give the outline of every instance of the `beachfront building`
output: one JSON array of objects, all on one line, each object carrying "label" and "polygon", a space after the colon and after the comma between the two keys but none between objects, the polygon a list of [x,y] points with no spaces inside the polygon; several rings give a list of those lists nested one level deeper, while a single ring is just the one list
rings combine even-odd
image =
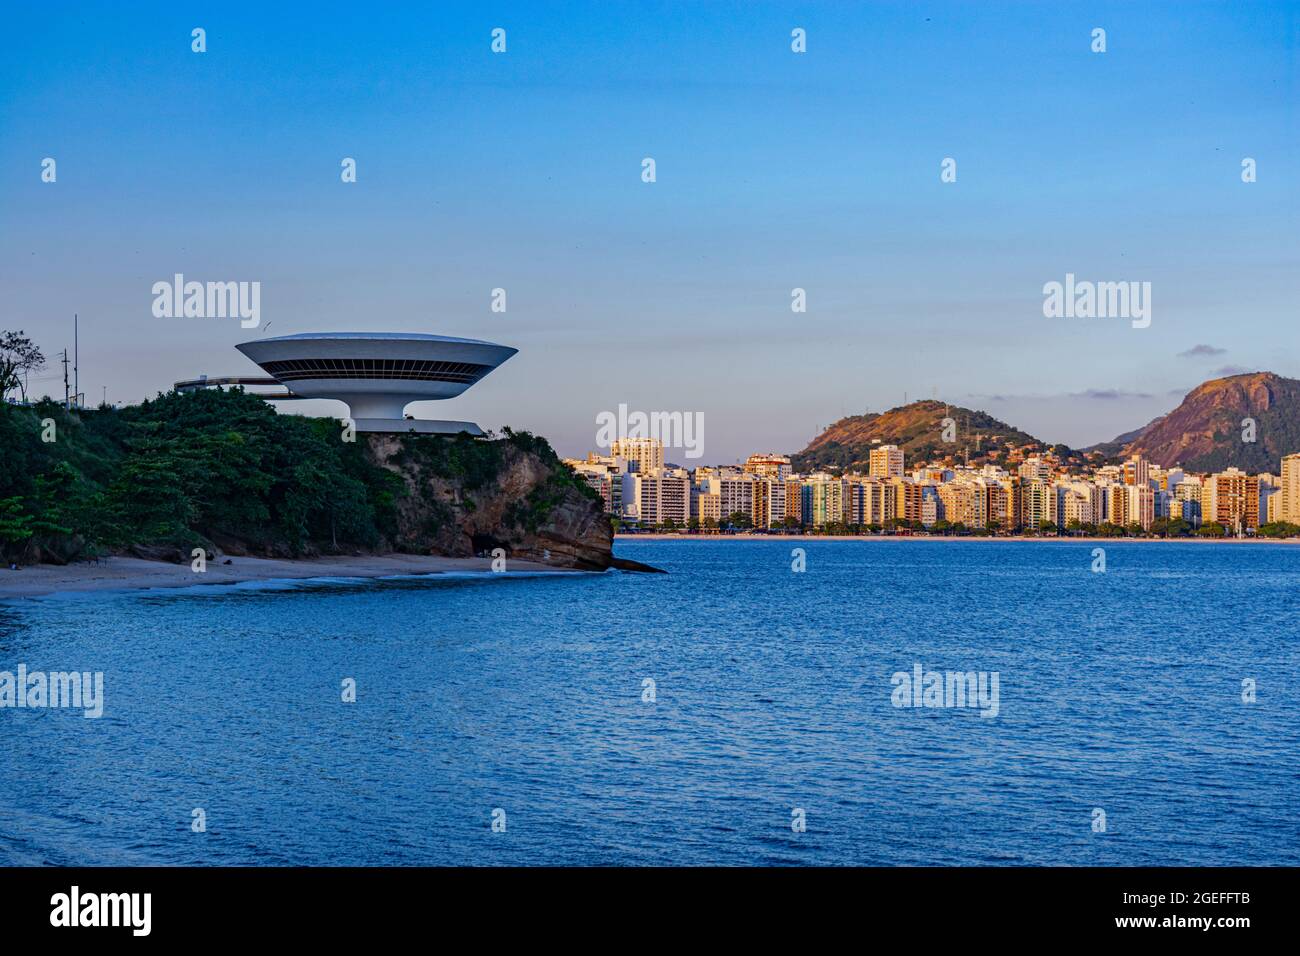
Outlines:
[{"label": "beachfront building", "polygon": [[985,523],[986,496],[983,488],[972,482],[961,482],[953,481],[938,487],[938,496],[941,503],[941,518],[951,524],[960,524],[969,528],[983,528]]},{"label": "beachfront building", "polygon": [[784,480],[784,514],[783,519],[784,523],[791,523],[797,525],[803,525],[802,494],[802,478],[791,477]]},{"label": "beachfront building", "polygon": [[1258,528],[1259,508],[1259,495],[1258,478],[1233,467],[1209,476],[1203,485],[1201,504],[1203,520],[1217,522],[1234,534],[1252,533]]},{"label": "beachfront building", "polygon": [[1150,530],[1155,517],[1155,493],[1149,484],[1124,485],[1127,494],[1126,513],[1127,523],[1139,525],[1144,531]]},{"label": "beachfront building", "polygon": [[657,474],[628,473],[625,477],[625,488],[626,516],[637,521],[644,527],[651,527],[670,522],[683,528],[691,516],[691,478],[684,470],[665,471],[661,469]]},{"label": "beachfront building", "polygon": [[1275,520],[1300,524],[1300,453],[1288,455],[1282,458],[1279,480],[1279,493],[1276,507],[1277,513]]},{"label": "beachfront building", "polygon": [[724,523],[737,513],[746,516],[755,527],[767,527],[767,512],[761,516],[764,523],[760,524],[760,515],[756,507],[756,491],[759,481],[752,475],[744,474],[733,469],[725,469],[697,481],[697,485],[702,493],[717,495],[720,509],[720,520]]},{"label": "beachfront building", "polygon": [[763,531],[788,527],[823,528],[840,524],[860,528],[933,527],[938,523],[1001,532],[1090,529],[1103,524],[1150,531],[1159,520],[1180,519],[1195,529],[1207,521],[1219,522],[1235,534],[1253,534],[1263,523],[1300,519],[1291,509],[1300,507],[1300,453],[1283,457],[1279,475],[1250,475],[1233,467],[1209,476],[1189,475],[1179,467],[1163,468],[1134,455],[1121,465],[1103,466],[1081,473],[1075,466],[1067,470],[1048,454],[1020,460],[1013,473],[992,463],[978,466],[921,464],[910,475],[882,473],[900,470],[898,457],[888,445],[872,449],[877,474],[794,474],[787,457],[768,453],[749,456],[744,465],[701,466],[692,471],[661,465],[663,446],[654,439],[616,441],[617,455],[589,454],[586,459],[564,461],[601,496],[607,512],[651,528],[667,521],[684,527],[692,518],[701,526],[712,527],[734,522]]},{"label": "beachfront building", "polygon": [[828,474],[819,473],[811,476],[803,487],[803,510],[808,524],[817,527],[845,521],[844,496],[845,481]]},{"label": "beachfront building", "polygon": [[691,517],[697,520],[700,527],[707,528],[715,528],[721,525],[723,517],[720,494],[701,489],[697,486],[692,489],[692,506]]},{"label": "beachfront building", "polygon": [[1049,484],[1044,479],[1032,478],[1023,482],[1021,486],[1023,514],[1022,519],[1023,525],[1027,528],[1036,530],[1043,522],[1055,523],[1055,496]]},{"label": "beachfront building", "polygon": [[1270,521],[1270,512],[1277,513],[1278,505],[1274,501],[1280,502],[1280,478],[1271,474],[1264,473],[1258,476],[1258,491],[1259,495],[1258,516],[1258,523],[1263,524]]}]

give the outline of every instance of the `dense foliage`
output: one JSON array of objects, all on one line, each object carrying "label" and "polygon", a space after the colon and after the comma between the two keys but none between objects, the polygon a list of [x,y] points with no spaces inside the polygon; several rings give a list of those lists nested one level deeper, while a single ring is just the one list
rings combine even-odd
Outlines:
[{"label": "dense foliage", "polygon": [[[181,550],[236,542],[252,552],[290,555],[378,547],[395,537],[398,499],[407,492],[402,477],[370,460],[364,440],[344,441],[338,420],[278,414],[265,401],[241,391],[204,390],[185,394],[170,393],[133,407],[68,410],[48,400],[31,407],[0,405],[0,546],[7,560],[69,559],[132,546],[163,546]],[[513,445],[540,455],[558,473],[550,482],[564,484],[572,479],[543,438],[508,431],[503,441],[411,436],[402,441],[437,475],[454,479],[470,490],[492,485],[502,464],[503,445]],[[525,507],[521,520],[535,526],[543,509]]]}]

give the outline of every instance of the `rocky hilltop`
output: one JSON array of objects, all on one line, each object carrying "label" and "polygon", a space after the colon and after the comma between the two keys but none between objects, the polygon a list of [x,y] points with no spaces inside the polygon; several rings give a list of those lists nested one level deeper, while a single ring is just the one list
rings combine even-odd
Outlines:
[{"label": "rocky hilltop", "polygon": [[[933,400],[921,400],[883,412],[844,417],[830,426],[792,457],[792,465],[799,471],[866,469],[871,448],[879,444],[893,444],[902,448],[909,462],[968,455],[971,461],[984,457],[989,452],[1011,446],[1043,445],[1032,436],[1000,421],[987,413]],[[944,442],[944,418],[951,418],[955,425],[954,442]]]},{"label": "rocky hilltop", "polygon": [[[1281,456],[1300,451],[1300,380],[1286,378],[1270,372],[1257,372],[1210,380],[1190,391],[1178,407],[1133,433],[1121,436],[1108,445],[1124,456],[1139,455],[1166,468],[1177,465],[1192,471],[1216,471],[1233,465],[1251,472],[1276,472]],[[1243,440],[1243,420],[1254,420],[1254,442]]]}]

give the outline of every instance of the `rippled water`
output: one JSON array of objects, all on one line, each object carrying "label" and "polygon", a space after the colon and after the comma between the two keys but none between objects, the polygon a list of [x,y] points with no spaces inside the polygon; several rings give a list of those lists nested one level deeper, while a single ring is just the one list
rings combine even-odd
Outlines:
[{"label": "rippled water", "polygon": [[[825,541],[620,542],[619,553],[669,569],[670,575],[477,576],[56,597],[0,605],[0,669],[104,671],[107,703],[99,721],[68,711],[0,710],[0,863],[137,864],[1300,864],[1297,612],[1300,608],[1300,547],[1108,543],[1106,574],[1091,573],[1092,543]],[[1000,714],[989,720],[972,709],[896,709],[890,675],[919,663],[937,670],[998,671]],[[791,573],[791,548],[807,550],[807,572]],[[1258,702],[1242,703],[1242,678],[1257,680]],[[340,682],[356,679],[358,702],[341,702]],[[205,809],[207,833],[191,832],[192,809]],[[1093,808],[1106,811],[1106,833],[1092,832]],[[792,809],[806,812],[807,832],[792,832]],[[654,679],[657,701],[642,702],[644,679]],[[505,811],[506,832],[491,831],[494,809]]]}]

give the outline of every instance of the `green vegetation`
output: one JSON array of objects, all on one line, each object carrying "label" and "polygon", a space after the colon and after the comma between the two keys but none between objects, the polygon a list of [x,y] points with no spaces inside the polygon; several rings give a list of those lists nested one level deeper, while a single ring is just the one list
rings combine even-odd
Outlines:
[{"label": "green vegetation", "polygon": [[[398,537],[398,503],[408,492],[402,476],[374,462],[363,436],[353,443],[341,440],[342,425],[338,420],[278,414],[260,398],[237,391],[203,390],[184,394],[170,393],[133,407],[68,410],[48,399],[31,407],[0,405],[0,550],[6,560],[70,560],[134,546],[165,549],[170,556],[188,558],[191,548],[238,545],[250,552],[283,555],[381,548]],[[526,500],[512,504],[511,521],[534,532],[571,485],[590,495],[588,486],[563,466],[544,439],[508,430],[501,441],[405,435],[399,457],[415,457],[427,472],[457,483],[472,508],[472,493],[493,486],[501,470],[507,445],[540,457],[551,472]]]},{"label": "green vegetation", "polygon": [[1300,536],[1300,526],[1294,523],[1281,521],[1283,522],[1269,522],[1259,527],[1257,536],[1272,538],[1287,538]]},{"label": "green vegetation", "polygon": [[[802,451],[790,457],[795,472],[828,471],[838,473],[855,470],[866,470],[871,449],[878,444],[894,444],[903,449],[908,461],[941,460],[946,457],[963,458],[968,456],[972,462],[1000,454],[1011,445],[1022,447],[1040,445],[1038,439],[983,412],[925,399],[886,411],[846,417],[831,425]],[[954,428],[953,441],[944,441],[945,420],[951,418]],[[1058,446],[1067,456],[1075,454],[1064,446]]]}]

